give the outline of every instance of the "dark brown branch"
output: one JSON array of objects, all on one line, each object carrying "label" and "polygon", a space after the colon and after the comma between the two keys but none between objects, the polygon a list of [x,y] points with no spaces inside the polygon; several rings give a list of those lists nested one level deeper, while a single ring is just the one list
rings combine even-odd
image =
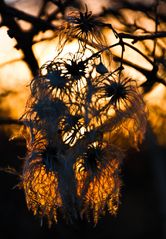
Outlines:
[{"label": "dark brown branch", "polygon": [[1,118],[0,119],[0,125],[22,125],[24,124],[20,121],[16,119],[8,118],[3,118],[5,119]]},{"label": "dark brown branch", "polygon": [[[2,25],[4,25],[8,27],[9,28],[8,33],[8,34],[11,38],[15,38],[17,42],[17,44],[15,47],[22,50],[24,55],[24,59],[27,64],[29,67],[33,75],[36,75],[37,72],[39,67],[38,68],[38,63],[36,59],[32,50],[32,41],[33,37],[29,32],[25,32],[21,29],[19,25],[12,16],[8,15],[7,15],[3,12],[1,12],[2,21]],[[0,2],[0,7],[3,6],[3,1]]]},{"label": "dark brown branch", "polygon": [[140,35],[138,35],[140,36],[131,34],[123,33],[119,33],[119,36],[124,39],[133,39],[132,43],[134,44],[135,43],[138,41],[149,40],[153,40],[159,38],[166,38],[166,32],[164,31],[165,32],[150,33],[152,34]]},{"label": "dark brown branch", "polygon": [[[113,5],[114,12],[119,11],[119,9],[130,9],[130,10],[143,12],[147,17],[152,19],[155,20],[154,11],[155,3],[156,5],[155,1],[152,1],[152,3],[150,3],[147,1],[137,2],[139,1],[132,1],[124,0],[122,1],[117,1],[115,5],[114,7]],[[166,21],[166,16],[164,10],[163,12],[159,12],[159,14],[158,15],[161,20]],[[107,12],[107,14],[110,10],[108,7]]]},{"label": "dark brown branch", "polygon": [[31,23],[41,30],[43,30],[52,29],[52,30],[56,29],[56,27],[50,23],[40,18],[38,18],[36,17],[19,10],[15,8],[11,7],[4,3],[4,1],[0,1],[0,13],[4,15],[4,16],[8,16],[23,20]]},{"label": "dark brown branch", "polygon": [[126,42],[124,42],[124,45],[127,46],[133,50],[138,53],[143,57],[145,58],[143,59],[146,59],[153,67],[154,63],[151,59],[148,58],[150,57],[147,56],[140,50],[134,46]]},{"label": "dark brown branch", "polygon": [[[153,68],[152,70],[148,70],[127,60],[123,59],[123,64],[124,64],[131,67],[141,73],[145,76],[147,80],[140,86],[143,87],[144,91],[144,93],[147,93],[151,90],[155,83],[160,83],[164,85],[165,86],[166,86],[166,82],[165,80],[158,76],[157,75],[158,68]],[[114,55],[114,60],[118,62],[121,62],[121,57],[115,56]]]}]

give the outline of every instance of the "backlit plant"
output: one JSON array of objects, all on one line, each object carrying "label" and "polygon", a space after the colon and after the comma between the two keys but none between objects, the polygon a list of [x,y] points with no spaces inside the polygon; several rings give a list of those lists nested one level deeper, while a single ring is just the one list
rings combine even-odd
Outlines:
[{"label": "backlit plant", "polygon": [[[59,45],[57,54],[55,58],[41,67],[38,74],[30,83],[31,94],[28,100],[25,112],[21,119],[24,125],[22,133],[26,140],[27,152],[23,168],[22,181],[28,208],[41,217],[47,217],[50,225],[54,220],[56,222],[61,215],[71,222],[80,218],[86,218],[96,224],[100,216],[108,210],[111,214],[115,214],[118,209],[121,185],[120,174],[120,169],[124,154],[128,147],[133,147],[137,148],[142,141],[146,128],[146,112],[144,103],[135,80],[125,74],[125,70],[122,64],[113,68],[111,63],[112,59],[111,47],[107,45],[103,28],[110,28],[117,39],[122,40],[110,24],[106,24],[100,19],[96,19],[86,7],[86,12],[70,12],[59,36]],[[78,49],[74,52],[63,54],[63,50],[70,39],[75,40]],[[122,56],[124,50],[122,45]]]}]

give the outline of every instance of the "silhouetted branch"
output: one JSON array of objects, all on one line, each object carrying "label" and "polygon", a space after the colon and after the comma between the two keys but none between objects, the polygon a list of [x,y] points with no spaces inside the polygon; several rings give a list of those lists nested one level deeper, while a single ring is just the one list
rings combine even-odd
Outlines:
[{"label": "silhouetted branch", "polygon": [[32,50],[32,42],[33,36],[30,35],[29,32],[24,32],[20,27],[13,17],[7,15],[2,12],[1,11],[2,20],[2,24],[8,27],[9,28],[8,33],[11,38],[15,38],[17,42],[17,45],[15,46],[17,49],[21,49],[23,51],[24,57],[25,62],[27,63],[33,75],[36,75],[38,68],[38,63],[36,59]]},{"label": "silhouetted branch", "polygon": [[124,33],[119,33],[119,36],[124,39],[133,39],[132,43],[134,44],[135,43],[139,41],[148,40],[153,40],[159,38],[166,38],[166,32],[164,31],[165,32],[160,32],[154,33],[143,35],[136,35]]},{"label": "silhouetted branch", "polygon": [[16,119],[8,118],[3,118],[5,119],[1,118],[0,119],[0,125],[22,125],[24,124],[20,121]]},{"label": "silhouetted branch", "polygon": [[34,26],[39,29],[43,31],[50,29],[55,30],[56,28],[53,24],[49,23],[49,22],[37,17],[31,15],[17,9],[7,5],[7,4],[4,3],[4,1],[0,1],[0,13],[4,15],[5,16],[9,16],[14,18],[23,20],[33,24],[33,26]]},{"label": "silhouetted branch", "polygon": [[21,176],[20,175],[19,171],[18,173],[16,169],[8,166],[8,167],[5,168],[1,167],[0,168],[0,172],[3,172],[17,176]]},{"label": "silhouetted branch", "polygon": [[[156,75],[156,74],[153,69],[151,70],[147,70],[147,69],[142,67],[127,60],[123,59],[123,64],[124,64],[131,67],[136,70],[143,74],[146,78],[147,80],[140,86],[143,87],[144,91],[144,93],[148,93],[152,88],[155,83],[160,83],[164,85],[165,87],[166,85],[166,81],[160,77]],[[118,62],[121,62],[121,57],[115,56],[114,55],[114,60]]]}]

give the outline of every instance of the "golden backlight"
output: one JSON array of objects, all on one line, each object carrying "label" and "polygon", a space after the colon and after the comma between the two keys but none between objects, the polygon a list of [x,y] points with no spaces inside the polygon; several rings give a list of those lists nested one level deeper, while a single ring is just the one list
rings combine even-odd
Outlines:
[{"label": "golden backlight", "polygon": [[[3,27],[0,32],[0,95],[6,92],[5,100],[1,102],[1,108],[7,110],[6,117],[18,119],[23,115],[21,119],[28,129],[29,133],[21,132],[26,140],[28,151],[23,167],[21,178],[28,208],[36,215],[42,217],[46,216],[50,226],[53,221],[57,222],[59,213],[65,214],[68,209],[65,202],[69,202],[69,207],[75,206],[80,216],[97,223],[100,215],[104,215],[107,209],[111,214],[116,214],[119,204],[121,181],[119,177],[121,161],[124,156],[120,153],[131,147],[138,149],[143,140],[146,129],[147,113],[153,129],[160,144],[166,145],[165,129],[166,109],[165,105],[166,98],[165,89],[162,85],[154,86],[154,90],[143,98],[140,85],[146,80],[144,75],[135,70],[127,63],[123,65],[125,72],[109,75],[117,65],[113,57],[121,57],[122,51],[122,46],[113,47],[105,53],[98,54],[96,62],[92,57],[89,66],[85,60],[103,47],[100,38],[105,39],[100,32],[96,34],[95,42],[88,35],[86,40],[93,42],[86,51],[86,41],[80,44],[77,40],[66,41],[60,53],[58,47],[61,43],[57,37],[53,37],[53,31],[42,32],[34,38],[33,52],[40,68],[36,78],[40,82],[48,83],[48,73],[52,74],[54,68],[49,69],[49,64],[58,62],[58,67],[62,65],[63,74],[69,78],[65,68],[68,62],[70,67],[74,62],[72,58],[80,49],[84,49],[82,60],[91,71],[88,76],[92,78],[88,81],[84,75],[75,84],[75,78],[64,93],[62,88],[54,89],[49,86],[46,90],[32,80],[33,76],[27,65],[23,60],[22,50],[15,50],[16,41],[7,35],[7,28]],[[125,40],[124,60],[150,71],[153,66],[145,57],[128,46],[131,40]],[[154,31],[154,23],[139,13],[138,14],[139,23],[150,31]],[[103,33],[107,36],[107,43],[111,46],[119,41],[111,28]],[[146,46],[141,43],[137,43],[133,45],[147,55],[146,47],[152,49],[153,42],[149,41]],[[113,25],[115,24],[120,31],[125,30],[123,24],[112,17],[106,19]],[[50,113],[50,103],[52,99],[61,104],[58,110]],[[124,10],[123,14],[131,23],[135,17],[132,11]],[[65,182],[73,185],[71,193],[67,186],[63,188],[61,172]],[[111,96],[121,90],[121,97],[117,98]],[[66,28],[64,32],[65,37],[72,33]],[[156,49],[156,55],[161,55],[161,49]],[[109,65],[103,70],[97,66]],[[89,155],[94,156],[94,161],[90,162]],[[46,102],[41,110],[41,101]],[[68,115],[73,119],[68,123]],[[97,51],[93,45],[94,42],[98,47]],[[69,155],[71,159],[71,166],[68,160]],[[74,117],[76,124],[72,125]],[[70,209],[74,215],[74,208]],[[40,40],[45,37],[48,40]],[[80,63],[78,57],[76,63]],[[80,69],[79,73],[84,74]],[[94,134],[97,138],[95,142]],[[68,171],[67,164],[70,166]],[[43,107],[45,115],[43,116]],[[79,202],[77,205],[76,198]]]}]

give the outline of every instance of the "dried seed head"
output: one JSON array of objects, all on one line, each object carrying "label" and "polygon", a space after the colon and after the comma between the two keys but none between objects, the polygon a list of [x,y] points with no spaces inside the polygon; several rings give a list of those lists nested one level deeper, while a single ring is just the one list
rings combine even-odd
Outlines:
[{"label": "dried seed head", "polygon": [[34,215],[39,215],[42,219],[45,215],[48,219],[49,224],[51,224],[53,220],[57,223],[57,209],[61,207],[62,206],[62,202],[60,194],[58,188],[58,182],[57,175],[52,171],[47,171],[44,165],[40,163],[40,159],[35,159],[35,160],[30,163],[31,164],[26,164],[22,178],[23,188],[24,188],[27,205],[29,209],[33,211]]},{"label": "dried seed head", "polygon": [[[86,8],[85,12],[72,13],[67,19],[68,24],[65,29],[61,32],[60,37],[64,38],[59,49],[58,54],[53,61],[48,62],[41,67],[38,75],[32,81],[30,85],[31,89],[31,94],[27,104],[26,111],[22,118],[28,132],[22,131],[26,139],[28,151],[23,169],[22,181],[25,192],[28,208],[32,210],[34,214],[39,214],[41,217],[46,216],[51,224],[53,220],[57,221],[57,212],[61,212],[66,217],[70,220],[85,216],[97,223],[99,216],[104,214],[107,209],[111,214],[115,214],[118,208],[119,201],[120,187],[119,171],[124,150],[133,145],[137,147],[138,143],[142,141],[146,126],[146,118],[145,105],[136,83],[133,79],[123,76],[120,67],[110,72],[110,68],[105,65],[105,56],[108,63],[110,56],[102,30],[104,24],[90,12]],[[64,45],[70,38],[77,38],[78,42],[78,51],[75,53],[69,53],[60,58]],[[88,57],[86,55],[86,49],[92,54]]]},{"label": "dried seed head", "polygon": [[60,41],[59,42],[60,46],[58,50],[61,52],[64,46],[69,39],[74,39],[74,38],[78,40],[79,48],[85,50],[87,44],[92,46],[95,45],[101,48],[107,45],[106,43],[106,39],[103,33],[102,32],[102,28],[104,25],[101,19],[100,19],[95,16],[93,16],[91,11],[88,11],[87,6],[85,12],[75,11],[69,13],[66,19],[66,26],[64,29],[60,29],[59,39]]},{"label": "dried seed head", "polygon": [[99,144],[95,146],[91,145],[88,147],[87,151],[83,156],[79,158],[74,167],[77,181],[77,192],[82,201],[82,208],[81,212],[82,216],[88,217],[92,213],[92,219],[96,224],[100,215],[104,214],[105,210],[108,209],[110,213],[115,214],[118,208],[119,198],[120,185],[119,172],[120,163],[122,158],[122,153],[117,148],[103,143],[102,145]]}]

